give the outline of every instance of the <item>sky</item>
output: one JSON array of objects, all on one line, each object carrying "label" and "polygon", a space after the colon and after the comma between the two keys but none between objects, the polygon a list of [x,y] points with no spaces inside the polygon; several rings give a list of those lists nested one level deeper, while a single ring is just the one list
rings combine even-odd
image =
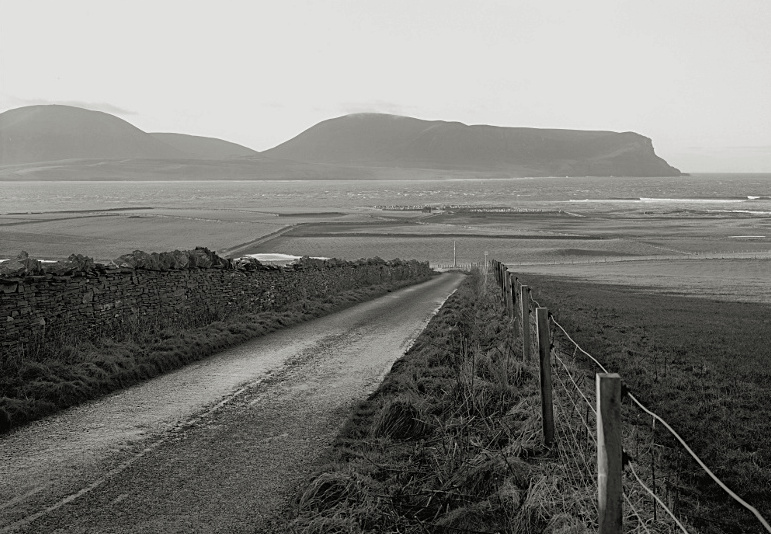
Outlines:
[{"label": "sky", "polygon": [[0,0],[0,111],[35,104],[69,104],[113,113],[146,131],[176,132],[223,138],[258,150],[269,149],[323,120],[355,112],[379,112],[475,124],[637,132],[652,138],[657,154],[685,172],[771,172],[771,0],[356,0],[84,1]]}]

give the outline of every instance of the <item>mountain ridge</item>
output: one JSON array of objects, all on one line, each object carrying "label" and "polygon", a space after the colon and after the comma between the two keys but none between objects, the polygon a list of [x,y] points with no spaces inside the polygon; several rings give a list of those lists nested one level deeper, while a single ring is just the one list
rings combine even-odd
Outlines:
[{"label": "mountain ridge", "polygon": [[289,179],[296,163],[355,169],[372,168],[500,174],[506,176],[676,176],[683,174],[655,154],[651,139],[636,133],[594,130],[544,129],[525,127],[507,127],[439,120],[430,121],[406,116],[372,113],[346,115],[321,121],[281,144],[261,152],[222,139],[165,132],[148,133],[111,114],[63,105],[19,107],[0,114],[0,165],[6,167],[16,165],[26,166],[56,161],[113,160],[209,160],[223,161],[233,158],[254,165],[254,174],[240,166],[237,175],[260,179],[260,169],[270,168],[273,177],[284,161]]},{"label": "mountain ridge", "polygon": [[261,153],[268,157],[318,163],[388,166],[396,166],[519,172],[540,175],[602,175],[677,176],[682,173],[655,155],[651,139],[633,132],[623,132],[468,125],[455,121],[430,121],[388,114],[353,114],[322,121],[289,140]]}]

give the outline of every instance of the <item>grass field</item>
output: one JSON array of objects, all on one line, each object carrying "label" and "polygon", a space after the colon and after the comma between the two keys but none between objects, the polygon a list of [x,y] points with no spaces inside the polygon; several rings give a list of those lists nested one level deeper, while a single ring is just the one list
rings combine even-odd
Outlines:
[{"label": "grass field", "polygon": [[667,260],[596,262],[589,263],[577,261],[569,264],[511,265],[510,270],[525,275],[552,275],[573,280],[577,282],[588,281],[625,286],[634,286],[640,293],[655,293],[669,295],[692,296],[729,302],[746,302],[771,304],[771,285],[768,280],[771,269],[771,259],[736,258],[732,259],[671,259]]},{"label": "grass field", "polygon": [[[771,305],[658,294],[631,286],[590,283],[579,279],[524,273],[520,278],[533,289],[535,299],[548,308],[583,348],[595,356],[611,371],[619,373],[632,392],[646,405],[670,422],[720,478],[769,518],[771,514],[771,414],[771,348],[767,340],[771,329]],[[701,532],[756,532],[760,525],[712,483],[698,466],[683,455],[674,453],[679,450],[659,425],[656,439],[672,447],[672,454],[664,459],[683,473],[686,516]],[[586,361],[587,369],[596,370]],[[644,418],[642,424],[651,424]]]}]

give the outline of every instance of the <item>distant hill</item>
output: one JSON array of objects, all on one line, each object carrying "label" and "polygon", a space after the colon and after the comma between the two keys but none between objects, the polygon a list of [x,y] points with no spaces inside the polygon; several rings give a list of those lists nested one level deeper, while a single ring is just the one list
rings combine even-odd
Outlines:
[{"label": "distant hill", "polygon": [[323,121],[290,140],[260,154],[266,157],[317,163],[344,165],[508,172],[513,175],[596,176],[679,176],[681,172],[656,155],[650,139],[633,132],[588,131],[503,127],[480,125],[469,126],[458,122],[430,121],[387,114],[355,114]]},{"label": "distant hill", "polygon": [[248,148],[241,145],[216,138],[196,136],[176,133],[150,133],[151,136],[173,147],[183,153],[188,154],[195,159],[224,159],[236,157],[247,157],[259,155],[259,152]]},{"label": "distant hill", "polygon": [[500,127],[481,125],[469,126],[458,122],[430,121],[386,114],[356,114],[323,121],[290,140],[262,153],[220,139],[172,133],[147,133],[114,115],[65,105],[25,106],[0,113],[0,165],[5,167],[0,176],[2,180],[37,179],[315,179],[346,177],[361,179],[380,177],[531,176],[677,176],[682,173],[655,154],[651,140],[637,133]]},{"label": "distant hill", "polygon": [[40,105],[13,109],[0,114],[0,165],[27,163],[73,159],[98,159],[102,160],[135,158],[156,159],[183,158],[186,154],[159,140],[121,119],[107,113],[60,105]]}]

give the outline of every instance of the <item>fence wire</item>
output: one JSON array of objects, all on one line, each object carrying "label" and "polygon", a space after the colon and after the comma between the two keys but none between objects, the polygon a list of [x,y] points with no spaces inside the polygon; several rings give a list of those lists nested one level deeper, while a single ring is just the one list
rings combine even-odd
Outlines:
[{"label": "fence wire", "polygon": [[[591,476],[596,479],[597,473],[596,408],[597,404],[594,374],[584,370],[577,360],[581,356],[586,356],[583,351],[551,316],[550,323],[554,328],[552,358],[553,394],[555,398],[564,398],[573,412],[584,412],[583,418],[579,419],[579,427],[588,437],[583,445],[584,450],[590,453],[593,462],[589,464]],[[664,533],[677,532],[677,523],[673,522],[669,514],[658,514],[649,493],[642,487],[636,484],[636,479],[626,476],[623,481],[623,498],[626,505],[624,521],[624,532],[635,533]],[[654,446],[648,436],[641,436],[636,426],[625,427],[623,434],[624,449],[628,451],[628,445],[634,441],[635,449],[628,456],[636,459],[647,458],[656,462],[660,459],[655,455]],[[592,496],[596,498],[597,488],[595,479]],[[662,472],[663,467],[659,466],[653,469]],[[658,504],[662,506],[669,508],[668,504]],[[567,446],[575,446],[568,441]]]},{"label": "fence wire", "polygon": [[[631,392],[626,392],[631,402],[625,416],[633,406],[652,418],[651,426],[625,424],[623,434],[625,462],[625,471],[623,497],[627,507],[624,523],[624,532],[689,532],[683,518],[679,515],[680,481],[685,472],[681,469],[680,452],[656,442],[656,421],[667,430],[707,475],[737,503],[753,514],[767,532],[771,533],[771,527],[758,511],[734,492],[712,472],[678,433],[660,416],[643,405]],[[567,477],[574,488],[579,488],[592,499],[577,499],[579,510],[574,510],[587,526],[596,525],[597,510],[596,449],[596,396],[594,383],[575,361],[579,353],[605,373],[610,373],[604,365],[575,341],[561,324],[550,313],[549,322],[553,326],[551,356],[555,426],[559,456],[566,468]],[[538,354],[538,339],[534,313],[530,313],[530,355]],[[522,317],[518,310],[521,304],[517,293],[513,321],[523,332]],[[672,469],[670,460],[677,455],[677,468]],[[529,301],[536,306],[542,307],[531,295]]]},{"label": "fence wire", "polygon": [[[739,504],[754,515],[767,532],[771,532],[771,527],[757,510],[734,492],[721,480],[717,477],[667,421],[643,405],[630,391],[626,395],[630,400],[632,405],[652,418],[650,430],[641,431],[639,425],[634,426],[631,437],[626,431],[624,450],[627,455],[627,468],[632,477],[625,477],[625,501],[630,502],[631,497],[627,493],[627,481],[634,481],[642,491],[651,497],[639,507],[642,511],[651,510],[653,520],[659,524],[672,521],[667,527],[677,526],[677,531],[688,532],[682,519],[678,518],[677,511],[679,507],[680,489],[679,481],[683,474],[668,467],[668,462],[662,462],[662,451],[666,451],[666,457],[675,456],[671,449],[655,442],[655,422],[660,423],[679,443],[685,451],[714,482]],[[552,315],[549,320],[574,349],[573,355],[579,352],[605,373],[609,372],[597,359],[581,347],[555,319]],[[648,531],[648,521],[642,517],[635,506],[630,506],[634,511],[639,525],[644,531]],[[557,369],[565,364],[556,356]],[[582,396],[583,402],[590,405],[589,396]],[[630,440],[634,439],[634,453],[630,445]],[[648,485],[643,481],[640,474],[648,480]],[[640,449],[640,440],[646,441]],[[640,495],[640,490],[632,493]]]}]

